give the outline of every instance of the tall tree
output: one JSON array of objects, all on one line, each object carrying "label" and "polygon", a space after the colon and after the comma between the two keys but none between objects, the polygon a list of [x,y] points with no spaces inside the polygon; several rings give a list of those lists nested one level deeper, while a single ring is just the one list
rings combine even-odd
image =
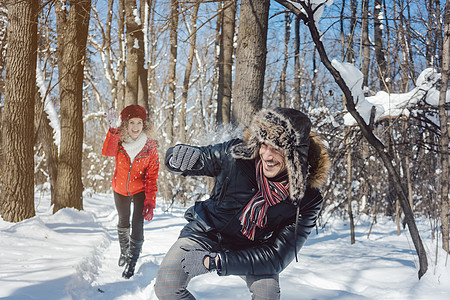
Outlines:
[{"label": "tall tree", "polygon": [[440,177],[441,191],[441,212],[442,234],[443,249],[450,254],[449,243],[449,211],[450,207],[449,188],[449,146],[448,114],[446,111],[446,102],[448,91],[448,84],[450,69],[449,65],[450,51],[450,1],[447,0],[444,13],[444,31],[442,69],[442,82],[439,101],[439,116],[441,129],[440,148],[440,160],[442,172]]},{"label": "tall tree", "polygon": [[381,90],[385,91],[389,91],[389,83],[387,71],[387,64],[383,40],[383,24],[382,22],[384,18],[382,0],[375,0],[374,9],[374,47],[375,55],[377,66],[377,73],[379,80],[379,86]]},{"label": "tall tree", "polygon": [[293,108],[300,108],[301,98],[301,90],[302,78],[301,74],[300,51],[300,20],[298,16],[295,16],[294,31],[294,101]]},{"label": "tall tree", "polygon": [[126,19],[125,17],[126,33],[126,69],[125,106],[133,104],[139,104],[148,110],[147,99],[143,99],[143,90],[145,90],[147,96],[147,84],[146,73],[144,80],[142,74],[145,73],[143,69],[144,60],[143,41],[143,34],[139,11],[137,8],[136,0],[125,0],[125,11]]},{"label": "tall tree", "polygon": [[221,30],[220,39],[219,68],[219,80],[216,120],[218,124],[225,123],[230,123],[231,119],[231,109],[232,87],[232,72],[234,48],[235,25],[236,11],[236,0],[225,0],[223,3],[223,10],[221,14]]},{"label": "tall tree", "polygon": [[149,104],[148,97],[149,93],[148,86],[148,69],[146,63],[146,56],[148,43],[145,43],[145,40],[148,36],[148,32],[144,32],[148,27],[148,18],[150,6],[148,5],[147,0],[141,0],[140,3],[140,13],[139,22],[138,33],[137,37],[138,45],[138,62],[137,60],[138,68],[138,95],[137,104],[138,104],[145,108],[148,113],[149,109]]},{"label": "tall tree", "polygon": [[264,87],[264,78],[266,61],[268,20],[270,0],[242,0],[239,22],[239,26],[237,42],[235,80],[233,92],[233,101],[232,116],[233,122],[237,124],[248,125],[254,113],[262,107],[262,103]]},{"label": "tall tree", "polygon": [[86,47],[91,4],[90,0],[81,0],[77,1],[55,1],[55,6],[57,17],[58,49],[59,89],[60,96],[61,136],[57,171],[56,194],[54,212],[65,207],[73,207],[77,209],[83,209],[82,195],[83,189],[81,177],[81,164],[83,137],[83,129],[82,108],[83,92],[84,64],[86,57]]},{"label": "tall tree", "polygon": [[178,34],[178,8],[179,4],[178,0],[171,0],[170,17],[170,50],[169,59],[168,82],[168,94],[167,113],[166,124],[167,132],[169,140],[168,143],[170,144],[173,142],[175,134],[174,129],[174,121],[176,97],[176,76],[177,56]]},{"label": "tall tree", "polygon": [[197,32],[196,33],[197,25],[196,27],[198,11],[200,6],[200,1],[197,1],[194,5],[190,19],[191,19],[191,23],[189,27],[190,39],[190,45],[184,77],[183,84],[181,102],[181,107],[179,115],[180,131],[180,140],[183,144],[187,142],[186,137],[186,109],[190,79],[192,71],[192,67],[194,58],[196,42]]},{"label": "tall tree", "polygon": [[13,1],[8,4],[8,12],[7,39],[8,44],[6,68],[5,93],[5,104],[2,119],[2,140],[3,146],[1,198],[0,203],[0,213],[5,221],[17,222],[35,216],[34,203],[34,138],[32,134],[34,126],[34,103],[36,88],[37,35],[37,14],[38,0],[27,0],[25,1]]},{"label": "tall tree", "polygon": [[120,111],[126,106],[126,95],[125,73],[126,67],[126,41],[124,32],[125,32],[125,0],[119,0],[118,19],[118,36],[119,60],[117,66],[118,70],[117,74],[118,78],[117,106],[117,110]]},{"label": "tall tree", "polygon": [[291,27],[292,18],[290,13],[285,11],[284,15],[285,15],[284,38],[284,53],[283,64],[280,77],[280,106],[285,107],[286,107],[287,103],[286,102],[286,84],[287,70],[289,59],[289,46]]},{"label": "tall tree", "polygon": [[363,75],[363,88],[370,86],[368,80],[369,76],[370,60],[371,60],[370,56],[370,52],[371,46],[369,38],[369,0],[362,0],[362,11],[361,30],[362,58],[361,67],[361,71]]}]

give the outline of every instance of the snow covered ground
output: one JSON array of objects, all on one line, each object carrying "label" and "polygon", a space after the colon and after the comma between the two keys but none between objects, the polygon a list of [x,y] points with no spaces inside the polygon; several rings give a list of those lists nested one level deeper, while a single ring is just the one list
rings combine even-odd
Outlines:
[{"label": "snow covered ground", "polygon": [[[121,279],[122,268],[117,266],[119,248],[116,232],[117,217],[112,198],[109,194],[84,194],[84,212],[73,209],[63,209],[52,216],[49,195],[36,193],[37,216],[19,223],[11,223],[0,220],[0,299],[156,299],[153,289],[157,269],[167,250],[176,239],[180,230],[185,223],[183,216],[184,208],[171,208],[168,212],[160,198],[153,221],[145,223],[145,241],[135,276],[129,280]],[[421,299],[450,300],[450,263],[447,256],[440,249],[436,263],[436,243],[430,239],[429,221],[421,220],[418,224],[428,254],[429,270],[421,280],[417,279],[418,261],[407,230],[397,237],[395,224],[389,219],[379,219],[368,238],[370,220],[359,220],[357,225],[356,243],[351,246],[348,226],[343,220],[329,219],[325,228],[312,233],[306,244],[300,252],[298,263],[294,262],[281,273],[282,300],[310,299]],[[194,279],[189,286],[190,291],[199,299],[208,300],[212,299],[221,300],[250,299],[250,295],[243,280],[238,277],[220,277],[212,273]]]}]

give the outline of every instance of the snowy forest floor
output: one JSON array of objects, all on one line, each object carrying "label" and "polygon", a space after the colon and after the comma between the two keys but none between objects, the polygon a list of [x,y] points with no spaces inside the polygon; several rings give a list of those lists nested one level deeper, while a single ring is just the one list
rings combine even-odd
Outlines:
[{"label": "snowy forest floor", "polygon": [[[117,215],[111,194],[84,194],[84,211],[66,208],[53,215],[49,195],[37,192],[35,197],[36,205],[36,217],[17,223],[6,222],[0,219],[0,299],[156,299],[153,287],[158,268],[166,252],[177,238],[180,230],[186,223],[183,217],[184,207],[166,208],[161,198],[157,200],[158,205],[153,222],[145,222],[145,240],[135,276],[128,280],[121,278],[123,268],[117,266],[119,250],[116,231]],[[426,299],[440,300],[450,299],[450,262],[439,244],[436,257],[436,240],[431,239],[429,220],[422,219],[417,222],[428,255],[429,265],[427,273],[419,280],[417,276],[418,262],[409,233],[406,229],[398,237],[395,223],[390,218],[378,218],[368,238],[371,219],[358,219],[356,226],[356,243],[351,246],[348,223],[339,218],[333,217],[328,219],[325,227],[313,232],[300,252],[298,262],[293,262],[280,274],[281,300],[316,299]],[[233,300],[251,298],[244,281],[237,276],[221,277],[214,273],[192,279],[189,289],[197,299]]]}]

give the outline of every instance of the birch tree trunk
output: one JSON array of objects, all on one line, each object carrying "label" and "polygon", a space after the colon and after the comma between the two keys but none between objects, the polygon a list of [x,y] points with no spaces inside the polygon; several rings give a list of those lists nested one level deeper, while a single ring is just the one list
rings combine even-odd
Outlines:
[{"label": "birch tree trunk", "polygon": [[36,88],[37,34],[37,13],[38,1],[34,0],[26,1],[13,1],[8,3],[8,14],[7,37],[8,47],[7,54],[5,84],[5,103],[2,115],[2,161],[0,213],[5,221],[12,222],[18,222],[35,216],[34,201],[34,138],[32,134],[34,126],[34,104]]}]

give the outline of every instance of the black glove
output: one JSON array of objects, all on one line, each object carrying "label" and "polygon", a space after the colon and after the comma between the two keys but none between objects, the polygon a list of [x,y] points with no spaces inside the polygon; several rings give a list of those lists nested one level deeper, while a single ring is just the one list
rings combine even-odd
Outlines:
[{"label": "black glove", "polygon": [[200,155],[200,150],[196,148],[190,146],[184,145],[176,145],[173,149],[172,156],[169,161],[169,165],[173,168],[178,169],[182,172],[186,170],[191,170],[197,161]]},{"label": "black glove", "polygon": [[[181,260],[181,265],[185,273],[192,276],[196,276],[210,272],[211,272],[217,269],[217,266],[215,260],[218,253],[213,253],[200,248],[188,247],[184,247],[180,247],[185,251],[182,259]],[[209,258],[209,269],[204,266],[204,260],[207,255]]]}]

